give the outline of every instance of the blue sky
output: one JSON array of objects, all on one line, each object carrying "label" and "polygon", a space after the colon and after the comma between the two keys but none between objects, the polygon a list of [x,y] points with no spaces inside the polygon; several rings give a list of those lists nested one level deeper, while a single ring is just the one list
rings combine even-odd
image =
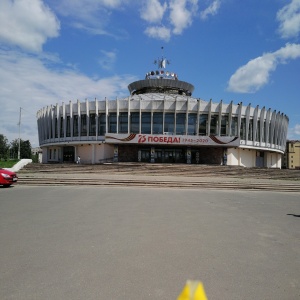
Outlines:
[{"label": "blue sky", "polygon": [[22,106],[21,138],[25,140],[29,139],[33,147],[38,146],[36,112],[43,107],[53,104],[86,99],[114,99],[128,96],[128,84],[136,80],[143,79],[147,72],[155,69],[153,61],[163,54],[171,63],[168,67],[169,71],[177,73],[180,80],[189,82],[195,86],[193,96],[205,100],[230,102],[257,105],[285,113],[290,119],[288,139],[300,139],[300,0],[116,0],[0,0],[0,132],[6,136],[10,142],[18,137],[19,110]]}]

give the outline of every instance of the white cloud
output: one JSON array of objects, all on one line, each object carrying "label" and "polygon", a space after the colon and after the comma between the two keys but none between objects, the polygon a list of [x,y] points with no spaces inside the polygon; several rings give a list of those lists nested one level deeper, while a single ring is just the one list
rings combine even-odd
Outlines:
[{"label": "white cloud", "polygon": [[294,132],[297,136],[298,134],[300,138],[300,124],[296,124],[294,127]]},{"label": "white cloud", "polygon": [[20,47],[29,51],[38,52],[42,50],[42,46],[47,40],[49,38],[57,37],[59,33],[60,25],[56,17],[50,9],[40,0],[0,0],[0,42],[11,45]]},{"label": "white cloud", "polygon": [[141,11],[141,18],[146,21],[150,23],[160,23],[163,18],[165,12],[167,8],[167,4],[165,1],[162,5],[159,0],[146,0],[148,1],[144,1],[143,4]]},{"label": "white cloud", "polygon": [[110,51],[101,50],[101,56],[98,61],[101,67],[106,70],[112,70],[115,62],[116,60],[116,50]]},{"label": "white cloud", "polygon": [[169,4],[170,10],[171,10],[170,15],[170,21],[173,27],[173,30],[172,30],[174,34],[181,34],[183,30],[190,26],[192,24],[193,18],[197,11],[198,7],[197,3],[199,2],[196,0],[171,0]]},{"label": "white cloud", "polygon": [[56,9],[63,15],[69,15],[69,16],[87,19],[89,15],[93,15],[104,9],[116,9],[120,8],[123,4],[127,3],[129,1],[115,0],[60,0],[58,4],[56,4]]},{"label": "white cloud", "polygon": [[300,124],[296,124],[294,127],[290,128],[289,127],[288,134],[288,139],[292,140],[296,139],[299,140],[300,138]]},{"label": "white cloud", "polygon": [[289,4],[285,6],[280,10],[278,11],[277,15],[277,19],[280,23],[279,28],[279,32],[282,38],[289,38],[296,37],[299,35],[300,29],[300,0],[292,0]]},{"label": "white cloud", "polygon": [[[92,101],[95,97],[101,101],[106,97],[110,99],[129,95],[127,87],[129,83],[136,80],[134,76],[126,75],[114,76],[106,78],[91,78],[73,69],[69,69],[61,65],[57,65],[57,61],[51,61],[22,54],[18,52],[6,52],[0,50],[0,80],[1,84],[0,95],[1,108],[0,113],[0,133],[4,134],[10,141],[18,137],[18,128],[19,108],[22,107],[21,138],[25,140],[30,140],[36,147],[38,143],[37,138],[36,112],[45,106],[63,102],[68,103],[71,99],[73,103],[78,100],[83,101],[87,98]],[[49,66],[53,66],[52,70]]]},{"label": "white cloud", "polygon": [[170,0],[162,3],[158,0],[150,0],[143,3],[145,3],[141,11],[141,18],[150,24],[157,23],[159,24],[156,26],[148,26],[144,32],[150,37],[163,40],[168,42],[173,34],[177,35],[182,34],[182,32],[192,24],[193,18],[197,15],[198,5],[198,0]]},{"label": "white cloud", "polygon": [[221,1],[219,0],[214,0],[207,8],[200,13],[200,17],[202,20],[206,20],[210,15],[216,15],[221,5]]},{"label": "white cloud", "polygon": [[244,93],[253,93],[257,91],[269,82],[270,73],[275,70],[278,64],[282,64],[287,63],[288,60],[295,59],[300,57],[300,44],[286,44],[286,46],[274,52],[266,53],[261,56],[251,60],[245,65],[239,68],[231,77],[228,84],[228,90],[233,92]]},{"label": "white cloud", "polygon": [[69,19],[69,25],[93,35],[105,35],[112,36],[116,38],[125,35],[124,31],[120,33],[112,33],[118,30],[113,30],[108,26],[111,24],[110,20],[112,12],[115,10],[121,10],[126,4],[131,2],[133,0],[61,0],[54,4],[55,9],[60,15],[65,17]]},{"label": "white cloud", "polygon": [[150,37],[162,40],[167,42],[168,41],[169,41],[171,36],[171,32],[170,29],[163,26],[151,26],[153,27],[148,27],[145,31],[146,35],[147,35]]}]

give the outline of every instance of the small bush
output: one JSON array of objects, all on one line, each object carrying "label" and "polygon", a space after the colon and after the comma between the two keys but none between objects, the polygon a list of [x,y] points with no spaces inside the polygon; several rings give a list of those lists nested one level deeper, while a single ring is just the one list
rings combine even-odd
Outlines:
[{"label": "small bush", "polygon": [[0,160],[0,168],[11,168],[20,160],[15,159],[13,160]]}]

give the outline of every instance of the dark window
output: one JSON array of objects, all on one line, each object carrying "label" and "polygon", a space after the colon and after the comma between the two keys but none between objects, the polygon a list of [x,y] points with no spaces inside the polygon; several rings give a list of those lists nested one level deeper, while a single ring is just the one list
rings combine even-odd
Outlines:
[{"label": "dark window", "polygon": [[70,120],[70,116],[67,116],[66,119],[66,137],[70,137],[71,135],[71,131]]},{"label": "dark window", "polygon": [[104,114],[99,114],[98,117],[98,135],[103,136],[105,135],[106,131],[106,115]]},{"label": "dark window", "polygon": [[64,119],[62,116],[60,119],[60,136],[61,138],[64,137]]},{"label": "dark window", "polygon": [[53,120],[51,121],[50,132],[50,137],[52,140],[53,136],[53,123],[52,125]]},{"label": "dark window", "polygon": [[115,113],[110,113],[108,117],[108,131],[111,133],[117,133],[117,114]]},{"label": "dark window", "polygon": [[141,118],[141,133],[146,134],[151,134],[151,113],[149,112],[143,112]]},{"label": "dark window", "polygon": [[185,135],[185,128],[186,118],[186,114],[184,113],[177,113],[176,116],[176,134],[183,135]]},{"label": "dark window", "polygon": [[73,136],[76,137],[77,137],[79,133],[78,130],[78,115],[74,115],[73,118]]},{"label": "dark window", "polygon": [[55,138],[58,138],[58,120],[59,119],[55,118]]},{"label": "dark window", "polygon": [[228,120],[228,116],[227,115],[223,115],[221,118],[221,131],[220,135],[223,136],[227,135]]},{"label": "dark window", "polygon": [[275,138],[276,140],[276,131],[275,133],[276,126],[273,131],[272,138],[272,144],[275,144],[276,143]]},{"label": "dark window", "polygon": [[196,135],[197,133],[197,121],[196,123],[197,118],[197,114],[191,113],[189,114],[188,115],[188,135]]},{"label": "dark window", "polygon": [[208,115],[206,114],[204,114],[199,116],[199,135],[205,135],[203,136],[207,135],[207,125]]},{"label": "dark window", "polygon": [[269,137],[268,141],[271,145],[272,141],[271,130],[271,121],[269,124]]},{"label": "dark window", "polygon": [[94,114],[90,114],[89,117],[89,136],[96,136],[96,115]]},{"label": "dark window", "polygon": [[232,117],[231,130],[231,136],[238,136],[238,117]]},{"label": "dark window", "polygon": [[260,122],[258,119],[257,125],[256,136],[255,140],[258,142],[260,141]]},{"label": "dark window", "polygon": [[210,134],[214,135],[218,135],[218,115],[211,115],[210,130]]},{"label": "dark window", "polygon": [[130,119],[130,132],[133,133],[139,133],[139,112],[133,112],[132,114],[131,112]]},{"label": "dark window", "polygon": [[242,140],[246,140],[246,120],[247,119],[243,118],[241,120],[240,136],[240,137]]},{"label": "dark window", "polygon": [[154,111],[153,116],[153,134],[163,134],[163,113],[161,112],[157,112],[155,113]]},{"label": "dark window", "polygon": [[80,120],[81,118],[81,136],[87,136],[87,116],[86,114],[82,114]]},{"label": "dark window", "polygon": [[[49,130],[46,130],[46,138],[49,139]],[[46,129],[47,129],[46,125],[45,128]],[[50,129],[51,131],[51,126]]]},{"label": "dark window", "polygon": [[248,140],[253,141],[253,119],[250,119],[249,122],[248,138]]},{"label": "dark window", "polygon": [[265,133],[266,135],[265,129],[266,131],[265,127],[266,129],[266,123],[264,120],[263,124],[262,133],[262,142],[264,142],[265,143],[266,141],[265,136],[266,136]]},{"label": "dark window", "polygon": [[119,133],[128,133],[128,113],[126,112],[121,112],[119,115]]},{"label": "dark window", "polygon": [[165,113],[164,131],[165,133],[174,134],[174,124],[175,120],[174,117],[174,113]]}]

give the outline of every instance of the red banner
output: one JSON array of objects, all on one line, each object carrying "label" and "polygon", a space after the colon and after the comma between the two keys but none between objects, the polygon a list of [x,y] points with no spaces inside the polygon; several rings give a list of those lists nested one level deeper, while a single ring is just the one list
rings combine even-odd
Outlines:
[{"label": "red banner", "polygon": [[186,145],[191,146],[195,145],[222,146],[240,146],[240,140],[238,137],[218,136],[205,136],[183,135],[162,135],[140,134],[107,134],[105,137],[105,142],[113,144],[149,144],[156,145],[154,144],[173,145]]}]

